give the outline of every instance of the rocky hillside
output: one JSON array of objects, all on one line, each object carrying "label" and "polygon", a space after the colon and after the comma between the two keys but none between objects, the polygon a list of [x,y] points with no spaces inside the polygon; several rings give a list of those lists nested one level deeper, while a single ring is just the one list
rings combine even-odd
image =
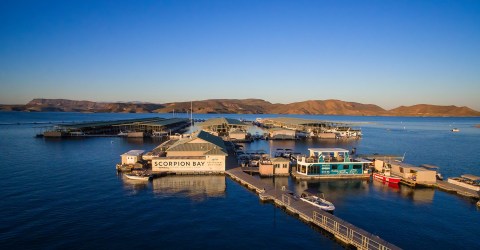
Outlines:
[{"label": "rocky hillside", "polygon": [[[269,113],[274,105],[269,102],[259,99],[210,99],[211,100],[195,101],[193,103],[193,113],[231,113],[254,114],[258,114]],[[168,113],[173,111],[186,113],[187,111],[190,112],[191,102],[177,102],[173,103],[166,103],[163,108],[156,109],[154,112],[163,113]]]},{"label": "rocky hillside", "polygon": [[271,113],[284,114],[311,114],[340,115],[370,116],[377,115],[387,115],[387,111],[376,105],[370,104],[364,104],[352,102],[348,102],[337,100],[311,100],[307,101],[299,102],[288,104],[282,105],[278,105],[271,109]]},{"label": "rocky hillside", "polygon": [[54,111],[63,112],[104,112],[127,113],[146,113],[151,112],[156,109],[162,108],[164,105],[156,104],[132,103],[105,103],[101,102],[81,101],[61,99],[34,99],[26,104],[23,111],[40,112],[56,112]]},{"label": "rocky hillside", "polygon": [[[407,107],[403,106],[390,110],[386,110],[374,104],[364,104],[353,102],[348,102],[337,100],[312,100],[287,104],[273,104],[267,101],[259,99],[212,99],[208,100],[193,101],[193,113],[228,113],[251,114],[303,114],[375,116],[480,116],[480,112],[471,109],[467,107],[448,106],[444,106],[421,104]],[[179,102],[160,104],[130,102],[106,103],[102,102],[80,101],[61,99],[35,99],[24,105],[0,105],[0,111],[54,112],[106,112],[129,113],[163,113],[180,112],[185,113],[190,110],[191,102]]]}]

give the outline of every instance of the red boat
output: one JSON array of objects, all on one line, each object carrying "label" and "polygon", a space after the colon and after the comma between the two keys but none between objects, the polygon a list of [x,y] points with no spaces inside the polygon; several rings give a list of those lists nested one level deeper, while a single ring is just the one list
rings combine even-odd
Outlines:
[{"label": "red boat", "polygon": [[373,178],[382,181],[396,184],[400,182],[401,178],[401,177],[388,176],[383,173],[373,173]]}]

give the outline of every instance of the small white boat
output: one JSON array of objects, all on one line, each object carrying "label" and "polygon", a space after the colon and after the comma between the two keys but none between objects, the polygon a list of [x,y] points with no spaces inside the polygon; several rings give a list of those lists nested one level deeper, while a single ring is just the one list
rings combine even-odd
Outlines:
[{"label": "small white boat", "polygon": [[126,173],[123,175],[129,179],[134,180],[148,181],[152,178],[151,175],[147,174],[131,173]]},{"label": "small white boat", "polygon": [[450,131],[455,132],[460,132],[460,129],[456,128],[454,128]]},{"label": "small white boat", "polygon": [[128,136],[128,132],[125,132],[121,131],[116,135],[121,136],[126,136],[124,137]]},{"label": "small white boat", "polygon": [[[330,202],[324,199],[324,197],[321,198],[315,195],[314,195],[304,192],[303,194],[302,192],[300,199],[317,207],[318,207],[323,210],[328,212],[332,212],[335,210],[335,206]],[[323,197],[323,192],[322,195]]]}]

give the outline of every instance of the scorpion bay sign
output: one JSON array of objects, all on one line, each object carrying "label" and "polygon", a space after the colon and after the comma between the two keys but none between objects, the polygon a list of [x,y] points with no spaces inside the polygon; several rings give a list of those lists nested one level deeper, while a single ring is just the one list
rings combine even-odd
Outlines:
[{"label": "scorpion bay sign", "polygon": [[225,171],[225,159],[211,159],[208,156],[207,159],[176,159],[160,158],[156,158],[152,159],[152,171],[170,171],[189,172],[194,171],[192,172],[203,171]]}]

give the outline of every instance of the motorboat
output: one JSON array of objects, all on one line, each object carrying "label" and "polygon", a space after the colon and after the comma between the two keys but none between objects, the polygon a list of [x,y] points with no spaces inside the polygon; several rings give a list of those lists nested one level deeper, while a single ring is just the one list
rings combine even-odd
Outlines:
[{"label": "motorboat", "polygon": [[397,176],[392,176],[391,173],[390,168],[391,170],[390,164],[388,164],[384,163],[383,168],[381,171],[375,172],[373,173],[373,177],[376,181],[377,180],[390,183],[397,184],[401,181],[402,178]]},{"label": "motorboat", "polygon": [[129,179],[133,180],[148,181],[152,178],[151,174],[149,174],[145,172],[133,172],[129,173],[124,173],[124,176]]},{"label": "motorboat", "polygon": [[450,131],[455,132],[460,132],[460,129],[456,128],[454,128]]},{"label": "motorboat", "polygon": [[373,174],[373,178],[381,181],[390,183],[397,184],[401,181],[402,178],[400,177],[392,176],[389,174],[384,173],[380,172],[376,172],[374,173]]},{"label": "motorboat", "polygon": [[307,192],[303,192],[300,197],[300,199],[321,209],[328,212],[332,212],[335,210],[335,206],[330,202],[325,199],[322,192],[322,198],[317,196],[318,195],[314,195]]}]

